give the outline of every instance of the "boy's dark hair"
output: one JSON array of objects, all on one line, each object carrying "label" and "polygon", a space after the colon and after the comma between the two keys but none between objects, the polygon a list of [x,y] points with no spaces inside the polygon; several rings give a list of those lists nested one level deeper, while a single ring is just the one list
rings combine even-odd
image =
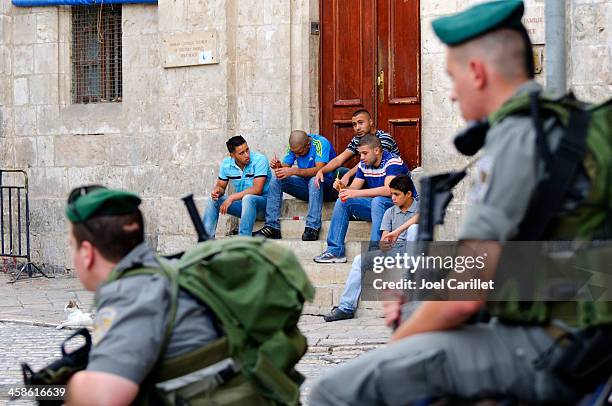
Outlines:
[{"label": "boy's dark hair", "polygon": [[353,117],[355,117],[361,114],[366,114],[369,119],[371,119],[371,115],[369,111],[365,109],[362,109],[355,111],[352,116]]},{"label": "boy's dark hair", "polygon": [[402,193],[406,194],[410,192],[414,193],[414,184],[410,176],[406,175],[398,175],[392,179],[389,185],[390,188],[401,191]]},{"label": "boy's dark hair", "polygon": [[231,137],[226,143],[227,148],[229,152],[229,153],[233,153],[236,149],[238,147],[246,143],[246,141],[242,136],[238,135],[238,136]]},{"label": "boy's dark hair", "polygon": [[144,225],[142,213],[139,210],[132,213],[121,215],[112,215],[93,217],[86,221],[86,226],[82,223],[73,223],[72,228],[74,237],[79,247],[85,239],[91,242],[106,260],[113,262],[117,262],[127,255],[131,250],[144,241]]},{"label": "boy's dark hair", "polygon": [[380,140],[377,136],[370,134],[369,134],[362,137],[359,142],[359,147],[366,146],[370,147],[371,149],[378,148],[382,150],[382,145]]}]

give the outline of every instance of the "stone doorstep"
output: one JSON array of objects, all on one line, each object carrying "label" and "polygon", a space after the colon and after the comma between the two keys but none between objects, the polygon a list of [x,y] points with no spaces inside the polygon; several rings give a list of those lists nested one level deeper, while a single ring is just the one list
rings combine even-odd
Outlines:
[{"label": "stone doorstep", "polygon": [[[368,241],[370,235],[371,223],[364,221],[350,221],[349,224],[346,240],[349,241]],[[285,219],[280,221],[281,225],[281,232],[284,239],[301,239],[301,237],[305,227],[305,219],[295,220]],[[326,239],[331,221],[327,220],[324,220],[319,234],[319,240],[324,240]],[[257,221],[253,229],[255,232],[264,226],[264,221]]]},{"label": "stone doorstep", "polygon": [[[284,194],[283,202],[281,212],[281,218],[291,218],[295,216],[300,216],[305,218],[308,212],[308,202],[302,201],[286,194]],[[322,220],[330,220],[334,208],[335,202],[324,202],[322,212]]]},{"label": "stone doorstep", "polygon": [[[296,239],[282,239],[272,241],[292,250],[300,261],[301,261],[303,266],[307,266],[311,264],[316,264],[313,260],[314,257],[324,252],[327,246],[326,240],[310,241],[306,242]],[[361,253],[361,249],[362,243],[357,241],[352,241],[348,240],[345,245],[345,249],[348,263],[352,262],[353,258]],[[327,264],[331,266],[338,264]]]}]

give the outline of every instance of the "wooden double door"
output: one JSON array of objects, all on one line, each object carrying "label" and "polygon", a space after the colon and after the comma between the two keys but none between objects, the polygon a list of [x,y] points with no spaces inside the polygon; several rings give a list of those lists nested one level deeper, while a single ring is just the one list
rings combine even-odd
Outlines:
[{"label": "wooden double door", "polygon": [[371,112],[377,128],[390,133],[398,144],[403,158],[409,165],[411,169],[421,165],[420,137],[421,109],[420,80],[420,27],[419,0],[320,0],[321,24],[321,46],[320,53],[321,67],[320,98],[321,106],[320,123],[321,133],[330,139],[338,153],[344,150],[353,135],[351,116],[357,109],[366,109]]}]

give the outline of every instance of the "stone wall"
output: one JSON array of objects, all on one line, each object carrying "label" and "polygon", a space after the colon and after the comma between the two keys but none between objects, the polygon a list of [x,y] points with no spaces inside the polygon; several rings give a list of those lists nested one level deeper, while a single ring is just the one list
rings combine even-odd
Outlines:
[{"label": "stone wall", "polygon": [[[123,33],[123,98],[121,103],[74,105],[70,102],[70,7],[18,8],[4,0],[0,6],[0,126],[2,168],[26,168],[30,179],[33,259],[37,262],[60,269],[70,263],[66,240],[66,225],[62,210],[67,192],[74,186],[93,182],[132,190],[143,196],[148,238],[155,247],[164,252],[179,250],[194,241],[194,233],[179,197],[194,192],[201,208],[216,179],[219,161],[228,154],[223,141],[234,135],[243,134],[254,149],[280,155],[292,127],[316,131],[318,126],[317,103],[318,80],[311,80],[312,71],[318,64],[309,33],[310,12],[317,0],[283,1],[244,1],[160,0],[158,5],[127,5],[122,7]],[[219,64],[166,69],[162,67],[160,40],[163,34],[217,30]]]},{"label": "stone wall", "polygon": [[612,0],[572,0],[567,15],[569,29],[568,36],[568,84],[578,97],[588,101],[599,102],[612,97]]}]

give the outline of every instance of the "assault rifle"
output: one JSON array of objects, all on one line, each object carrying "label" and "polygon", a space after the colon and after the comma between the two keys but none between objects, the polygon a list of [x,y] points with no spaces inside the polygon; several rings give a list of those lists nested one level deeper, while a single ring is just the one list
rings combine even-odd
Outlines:
[{"label": "assault rifle", "polygon": [[455,171],[422,178],[421,180],[420,207],[420,214],[417,240],[426,242],[434,240],[434,229],[436,225],[443,224],[446,211],[448,205],[453,198],[452,190],[466,175],[466,169],[459,171]]},{"label": "assault rifle", "polygon": [[[87,329],[83,328],[77,331],[66,339],[61,345],[61,349],[62,357],[35,373],[26,362],[21,364],[24,383],[27,387],[31,386],[52,385],[66,385],[73,374],[86,368],[92,343],[90,334]],[[85,338],[85,344],[76,350],[69,352],[66,349],[67,343],[79,336]],[[37,399],[39,405],[60,405],[64,402],[61,400],[51,400]]]},{"label": "assault rifle", "polygon": [[[420,252],[427,252],[428,243],[434,240],[434,236],[435,226],[443,224],[448,205],[454,197],[452,191],[455,186],[466,176],[467,168],[460,171],[453,171],[432,176],[422,178],[420,182],[421,186],[420,195],[420,214],[416,246]],[[398,317],[393,324],[393,331],[399,327],[400,320]]]}]

